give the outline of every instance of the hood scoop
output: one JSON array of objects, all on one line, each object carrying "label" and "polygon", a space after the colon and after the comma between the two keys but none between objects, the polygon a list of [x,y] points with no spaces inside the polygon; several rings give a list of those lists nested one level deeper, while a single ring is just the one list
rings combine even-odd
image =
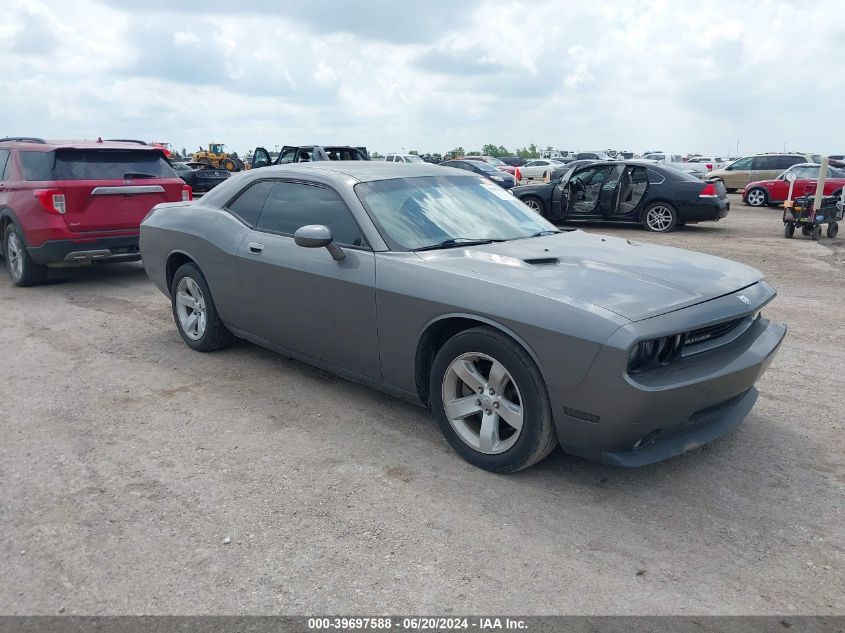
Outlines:
[{"label": "hood scoop", "polygon": [[528,264],[541,266],[544,265],[558,265],[560,262],[558,258],[554,257],[540,257],[538,258],[532,258],[524,259],[523,261]]}]

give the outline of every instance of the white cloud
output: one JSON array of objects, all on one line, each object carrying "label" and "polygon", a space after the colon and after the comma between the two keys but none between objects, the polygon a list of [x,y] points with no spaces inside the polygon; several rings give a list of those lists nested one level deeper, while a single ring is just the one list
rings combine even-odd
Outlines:
[{"label": "white cloud", "polygon": [[657,146],[668,150],[724,153],[740,139],[740,152],[775,150],[783,147],[831,153],[844,151],[845,141],[836,134],[842,91],[839,69],[845,50],[839,0],[808,3],[711,1],[704,3],[624,1],[589,4],[558,1],[401,3],[373,0],[362,11],[345,4],[252,2],[246,8],[230,2],[174,3],[156,0],[131,5],[113,0],[7,0],[0,21],[0,49],[5,61],[0,81],[0,134],[31,134],[58,137],[120,136],[165,140],[188,149],[215,139],[241,152],[258,145],[316,142],[362,144],[384,152],[402,147],[442,152],[459,145],[469,149],[490,142],[513,148],[533,143],[571,149],[604,148],[643,150]]}]

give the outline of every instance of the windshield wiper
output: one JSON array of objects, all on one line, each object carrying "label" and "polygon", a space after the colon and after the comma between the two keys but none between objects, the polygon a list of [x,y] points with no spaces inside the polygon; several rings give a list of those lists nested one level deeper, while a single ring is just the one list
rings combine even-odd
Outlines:
[{"label": "windshield wiper", "polygon": [[155,175],[141,172],[126,172],[123,176],[124,179],[140,179],[147,178],[151,179],[158,178]]},{"label": "windshield wiper", "polygon": [[530,238],[534,238],[549,235],[557,234],[561,232],[562,231],[554,230],[541,230],[529,236]]},{"label": "windshield wiper", "polygon": [[463,238],[450,238],[439,243],[425,246],[413,249],[413,252],[451,248],[463,246],[470,246],[488,244],[496,242],[502,242],[506,240],[498,239],[485,239]]}]

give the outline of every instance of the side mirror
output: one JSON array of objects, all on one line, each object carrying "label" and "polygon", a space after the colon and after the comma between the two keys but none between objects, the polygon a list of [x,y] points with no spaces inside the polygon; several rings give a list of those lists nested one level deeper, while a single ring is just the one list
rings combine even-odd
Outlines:
[{"label": "side mirror", "polygon": [[294,237],[296,245],[307,248],[326,248],[335,260],[339,261],[345,258],[345,254],[341,248],[333,242],[333,238],[330,229],[324,225],[306,225],[298,229],[295,233]]}]

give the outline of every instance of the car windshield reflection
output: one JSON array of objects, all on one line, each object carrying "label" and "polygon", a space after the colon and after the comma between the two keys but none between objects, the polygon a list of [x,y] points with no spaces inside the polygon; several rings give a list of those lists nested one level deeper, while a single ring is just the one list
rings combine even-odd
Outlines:
[{"label": "car windshield reflection", "polygon": [[548,231],[557,232],[556,228],[520,201],[494,184],[471,176],[437,176],[395,179],[361,183],[355,186],[356,194],[378,227],[391,250],[406,251],[453,243],[449,240],[501,241],[534,236]]}]

